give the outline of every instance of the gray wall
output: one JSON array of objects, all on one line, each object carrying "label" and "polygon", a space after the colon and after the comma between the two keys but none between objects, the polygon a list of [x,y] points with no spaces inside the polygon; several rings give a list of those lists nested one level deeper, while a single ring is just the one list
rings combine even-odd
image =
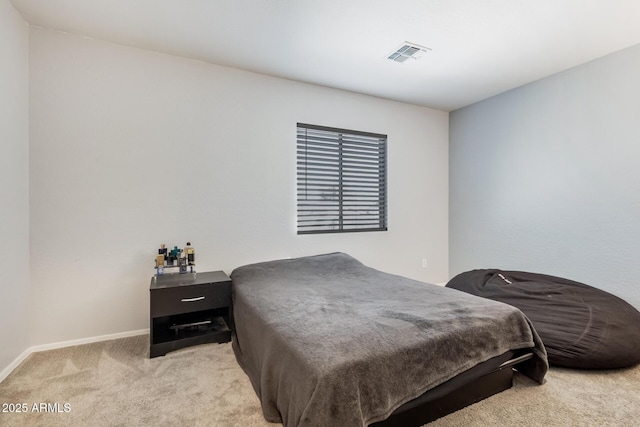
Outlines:
[{"label": "gray wall", "polygon": [[450,121],[450,276],[475,268],[497,268],[538,272],[561,276],[586,283],[620,296],[640,310],[640,44],[453,112]]},{"label": "gray wall", "polygon": [[28,99],[28,53],[29,33],[27,25],[8,0],[0,0],[0,243],[2,252],[0,259],[0,380],[8,373],[9,365],[26,350],[29,344],[28,316],[29,276],[29,156]]},{"label": "gray wall", "polygon": [[[440,111],[253,73],[39,28],[32,26],[29,39],[30,221],[31,341],[37,345],[140,330],[149,326],[149,281],[153,273],[153,258],[158,244],[181,245],[190,240],[195,247],[198,270],[231,270],[238,266],[253,262],[343,250],[375,268],[431,282],[443,282],[448,277],[448,113]],[[296,231],[296,173],[295,122],[303,122],[388,134],[389,231],[380,233],[350,233],[297,236]],[[429,260],[429,269],[421,268],[422,258]]]}]

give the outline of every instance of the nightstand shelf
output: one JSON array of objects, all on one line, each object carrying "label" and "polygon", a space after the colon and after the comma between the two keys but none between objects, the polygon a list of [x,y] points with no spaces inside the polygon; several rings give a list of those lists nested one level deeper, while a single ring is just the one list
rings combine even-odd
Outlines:
[{"label": "nightstand shelf", "polygon": [[150,357],[162,356],[168,352],[189,346],[214,342],[221,343],[231,341],[231,281],[227,275],[220,271],[180,275],[171,275],[170,277],[154,276],[151,281],[150,290]]}]

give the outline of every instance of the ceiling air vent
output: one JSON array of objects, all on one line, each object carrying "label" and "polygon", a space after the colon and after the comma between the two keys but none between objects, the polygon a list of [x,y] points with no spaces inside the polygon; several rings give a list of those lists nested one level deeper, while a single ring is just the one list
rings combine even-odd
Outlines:
[{"label": "ceiling air vent", "polygon": [[388,56],[388,60],[389,59],[396,62],[404,63],[408,58],[414,59],[418,59],[425,53],[432,49],[409,42],[405,42],[404,44],[400,46],[397,50]]}]

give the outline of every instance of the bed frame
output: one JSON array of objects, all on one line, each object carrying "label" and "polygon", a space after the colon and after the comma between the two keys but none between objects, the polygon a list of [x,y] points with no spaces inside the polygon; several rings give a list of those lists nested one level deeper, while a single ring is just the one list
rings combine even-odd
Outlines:
[{"label": "bed frame", "polygon": [[514,367],[518,364],[532,358],[533,352],[528,351],[514,355],[494,369],[487,373],[475,378],[465,378],[455,377],[441,385],[429,391],[415,399],[404,404],[397,409],[385,420],[371,424],[370,427],[418,427],[442,417],[508,389],[512,387]]}]

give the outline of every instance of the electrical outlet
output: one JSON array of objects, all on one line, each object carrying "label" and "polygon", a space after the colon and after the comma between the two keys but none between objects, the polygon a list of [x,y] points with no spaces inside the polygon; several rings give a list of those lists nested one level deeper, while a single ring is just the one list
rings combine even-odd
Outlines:
[{"label": "electrical outlet", "polygon": [[422,268],[427,268],[428,266],[427,259],[422,259]]}]

